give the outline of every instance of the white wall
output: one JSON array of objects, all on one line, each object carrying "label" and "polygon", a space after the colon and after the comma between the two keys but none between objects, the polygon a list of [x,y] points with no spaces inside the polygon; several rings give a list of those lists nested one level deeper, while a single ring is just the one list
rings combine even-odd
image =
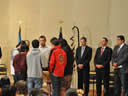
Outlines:
[{"label": "white wall", "polygon": [[[72,42],[68,39],[71,37],[72,33],[72,26],[77,25],[80,29],[80,36],[86,36],[88,40],[88,45],[92,47],[93,49],[93,57],[95,53],[95,50],[99,45],[100,38],[104,36],[109,38],[109,44],[112,48],[116,43],[116,35],[120,34],[124,34],[127,38],[128,32],[128,26],[127,28],[128,22],[128,5],[128,0],[0,0],[0,46],[2,46],[3,52],[3,56],[2,63],[6,63],[9,69],[10,52],[12,48],[14,48],[17,43],[18,39],[18,31],[19,23],[18,25],[19,20],[22,20],[22,37],[23,39],[27,39],[31,41],[36,38],[38,39],[38,38],[42,33],[42,35],[46,35],[48,40],[48,44],[51,37],[55,36],[58,37],[59,31],[59,21],[62,20],[64,21],[63,26],[63,35],[70,43]],[[91,69],[93,70],[94,69],[93,62],[93,58],[91,64]]]}]

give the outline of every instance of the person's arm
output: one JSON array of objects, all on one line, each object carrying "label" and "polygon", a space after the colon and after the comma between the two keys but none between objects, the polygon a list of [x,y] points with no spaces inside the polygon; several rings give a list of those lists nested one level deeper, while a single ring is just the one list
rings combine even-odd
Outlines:
[{"label": "person's arm", "polygon": [[55,65],[55,52],[53,51],[50,59],[49,66],[49,71],[52,72]]},{"label": "person's arm", "polygon": [[118,60],[117,61],[117,65],[119,66],[123,64],[124,64],[124,61],[125,63],[128,59],[128,46],[125,50],[123,57],[124,58],[122,58]]},{"label": "person's arm", "polygon": [[13,60],[13,66],[15,70],[16,60],[16,55]]},{"label": "person's arm", "polygon": [[65,68],[67,64],[67,54],[65,53],[64,58],[65,64]]},{"label": "person's arm", "polygon": [[79,69],[83,69],[83,64],[80,64],[79,57],[80,50],[78,49],[81,47],[78,47],[76,51],[76,62],[77,66]]},{"label": "person's arm", "polygon": [[98,54],[98,50],[97,48],[96,53],[94,58],[94,62],[95,68],[97,63],[98,65],[97,58]]},{"label": "person's arm", "polygon": [[18,50],[14,50],[13,53],[13,57],[14,57],[20,52]]},{"label": "person's arm", "polygon": [[87,55],[88,53],[88,55],[84,62],[84,66],[86,66],[86,64],[89,64],[91,60],[92,56],[92,49],[91,47],[88,51]]},{"label": "person's arm", "polygon": [[116,57],[117,59],[115,52],[116,52],[116,48],[118,47],[115,46],[112,53],[112,65],[115,63],[117,63]]},{"label": "person's arm", "polygon": [[29,66],[30,58],[30,54],[28,53],[26,57],[27,69]]},{"label": "person's arm", "polygon": [[44,56],[45,55],[41,54],[41,64],[43,68],[44,66]]},{"label": "person's arm", "polygon": [[78,53],[78,47],[76,51],[76,56],[75,57],[77,65],[78,65],[78,55],[79,51]]},{"label": "person's arm", "polygon": [[107,65],[106,64],[110,63],[112,56],[112,49],[110,48],[107,54],[108,54],[106,61],[103,63],[103,66]]}]

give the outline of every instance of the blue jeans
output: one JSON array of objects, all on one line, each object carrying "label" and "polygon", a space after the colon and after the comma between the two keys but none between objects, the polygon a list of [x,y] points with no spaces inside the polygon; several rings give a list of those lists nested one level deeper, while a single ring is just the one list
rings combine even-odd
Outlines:
[{"label": "blue jeans", "polygon": [[60,96],[61,87],[61,83],[62,77],[58,77],[54,75],[51,73],[51,79],[53,88],[52,92],[52,96]]},{"label": "blue jeans", "polygon": [[42,78],[37,78],[29,77],[27,81],[28,93],[30,93],[31,89],[34,88],[38,88],[38,89],[42,88],[42,84],[43,82]]}]

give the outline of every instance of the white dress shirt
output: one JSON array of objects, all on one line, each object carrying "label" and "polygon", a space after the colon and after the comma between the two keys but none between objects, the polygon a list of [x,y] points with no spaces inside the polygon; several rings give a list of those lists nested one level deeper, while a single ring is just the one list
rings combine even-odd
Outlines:
[{"label": "white dress shirt", "polygon": [[43,67],[48,67],[48,63],[49,55],[51,48],[47,46],[44,47],[40,46],[40,50],[44,57],[44,60]]},{"label": "white dress shirt", "polygon": [[81,58],[83,56],[86,46],[81,46]]}]

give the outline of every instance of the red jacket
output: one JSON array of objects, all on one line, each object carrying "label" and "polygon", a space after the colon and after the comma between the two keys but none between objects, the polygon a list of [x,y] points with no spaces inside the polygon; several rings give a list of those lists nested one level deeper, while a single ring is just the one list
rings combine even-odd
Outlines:
[{"label": "red jacket", "polygon": [[64,76],[64,72],[66,65],[67,61],[67,57],[65,52],[61,47],[60,45],[55,47],[52,49],[56,49],[52,52],[49,64],[50,72],[53,72],[54,75],[58,77],[63,77]]}]

